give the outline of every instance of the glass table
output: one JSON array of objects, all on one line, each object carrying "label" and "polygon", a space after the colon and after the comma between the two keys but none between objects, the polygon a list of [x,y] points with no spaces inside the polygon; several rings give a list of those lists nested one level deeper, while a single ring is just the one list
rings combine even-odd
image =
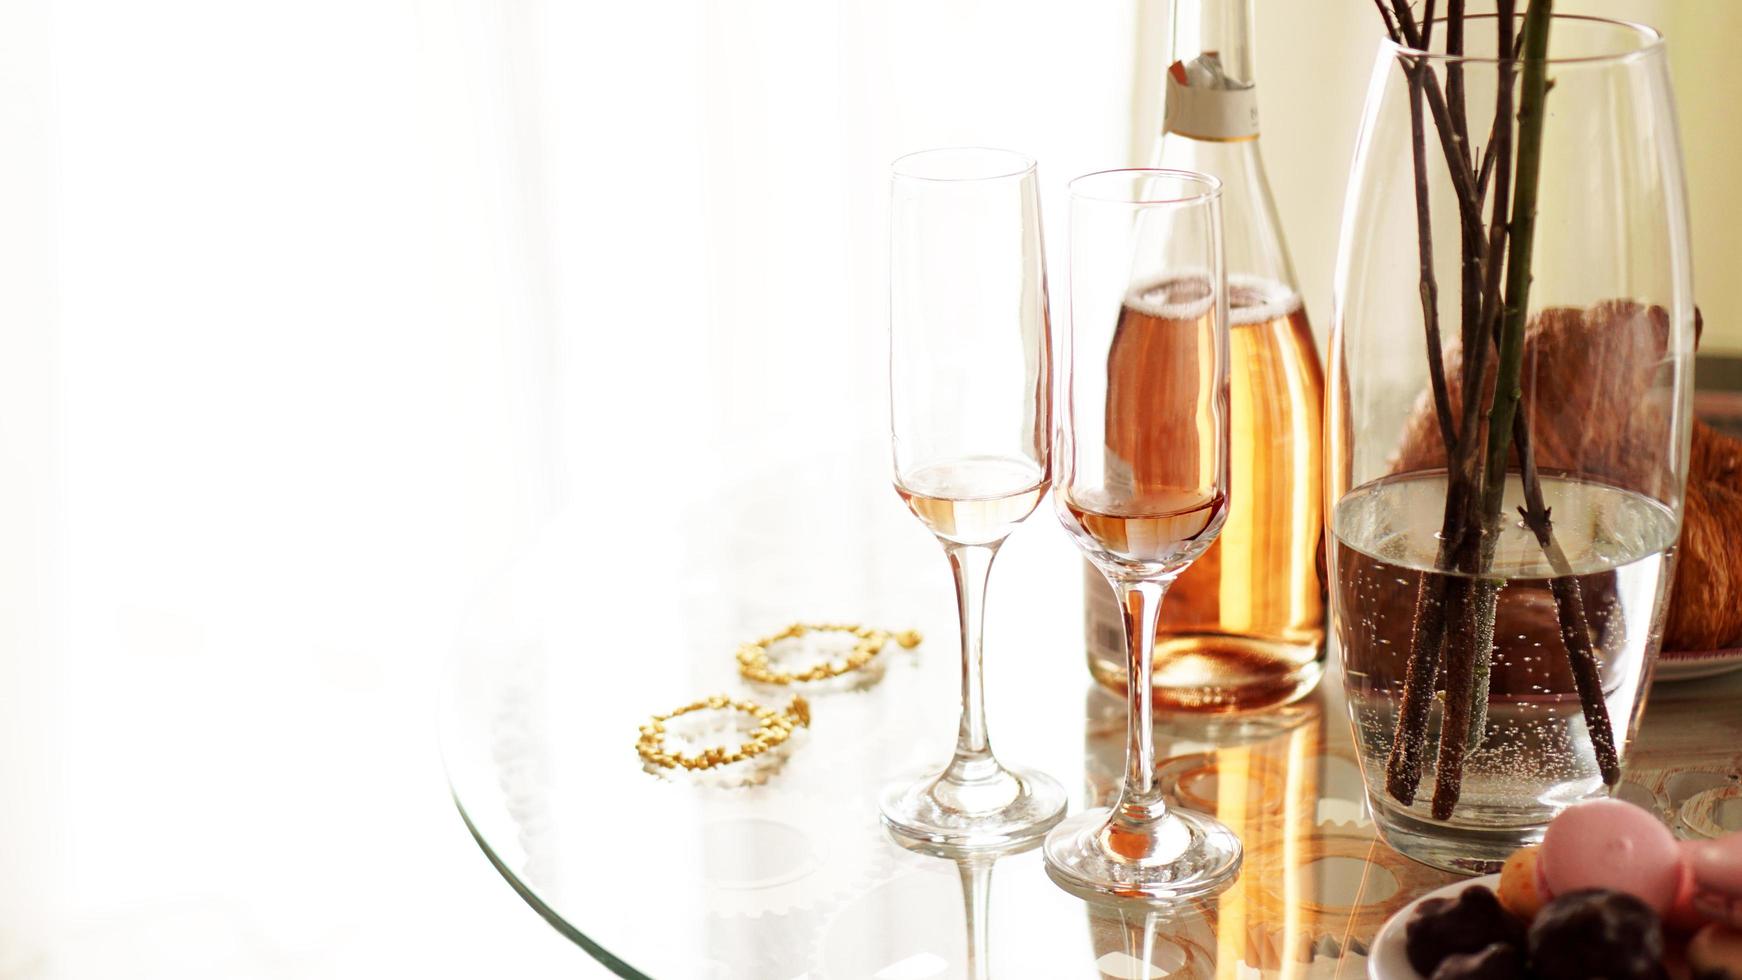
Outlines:
[{"label": "glass table", "polygon": [[[1164,717],[1157,731],[1161,777],[1174,798],[1233,825],[1247,849],[1242,878],[1228,893],[1173,910],[1088,904],[1063,892],[1046,876],[1038,850],[962,862],[903,850],[878,825],[874,791],[886,777],[946,757],[954,734],[959,663],[948,571],[929,535],[907,516],[881,478],[882,455],[869,450],[831,466],[799,465],[742,478],[690,515],[672,553],[624,550],[641,530],[603,513],[574,514],[552,526],[482,599],[451,663],[440,730],[454,798],[477,841],[510,885],[551,924],[617,973],[628,977],[805,980],[826,978],[1364,976],[1367,945],[1389,914],[1449,877],[1401,857],[1373,837],[1334,667],[1317,693],[1292,707],[1241,719]],[[992,576],[987,643],[989,710],[1000,756],[1048,771],[1073,792],[1072,811],[1104,802],[1117,788],[1123,756],[1123,701],[1092,683],[1084,666],[1081,559],[1044,509],[1014,535]],[[737,680],[734,648],[795,621],[860,621],[890,630],[920,628],[927,639],[912,652],[889,645],[869,673],[840,690],[806,691],[814,722],[752,780],[667,778],[644,771],[633,744],[648,717],[716,692],[785,706],[795,688],[755,688]],[[1742,828],[1742,673],[1656,686],[1621,794],[1658,811],[1684,836]]]}]

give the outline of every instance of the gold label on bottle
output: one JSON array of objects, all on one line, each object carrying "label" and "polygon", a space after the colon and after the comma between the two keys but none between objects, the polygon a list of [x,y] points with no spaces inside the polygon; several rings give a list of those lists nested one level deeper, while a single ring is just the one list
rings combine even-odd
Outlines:
[{"label": "gold label on bottle", "polygon": [[[1254,139],[1258,136],[1258,110],[1255,87],[1251,85],[1231,85],[1223,78],[1195,78],[1184,63],[1175,62],[1167,72],[1164,124],[1164,132],[1207,141],[1236,141]],[[1198,59],[1193,66],[1201,65],[1205,59]]]}]

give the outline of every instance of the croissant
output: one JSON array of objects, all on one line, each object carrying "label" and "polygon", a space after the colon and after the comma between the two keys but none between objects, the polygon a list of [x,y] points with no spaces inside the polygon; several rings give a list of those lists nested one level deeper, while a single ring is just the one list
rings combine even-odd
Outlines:
[{"label": "croissant", "polygon": [[1721,433],[1697,419],[1694,424],[1690,469],[1679,549],[1663,642],[1665,649],[1703,651],[1742,645],[1742,505],[1742,440]]},{"label": "croissant", "polygon": [[[1658,498],[1670,496],[1657,460],[1667,433],[1668,412],[1655,376],[1667,351],[1668,319],[1663,308],[1612,299],[1587,308],[1558,307],[1541,310],[1527,327],[1521,375],[1537,464],[1543,470],[1568,469]],[[1662,646],[1667,650],[1712,650],[1742,643],[1742,442],[1695,420],[1682,530]],[[1446,453],[1428,395],[1424,393],[1411,413],[1390,469],[1400,473],[1446,465]],[[1447,350],[1446,371],[1453,418],[1461,412],[1461,351]],[[1492,359],[1483,397],[1485,402],[1493,384]]]}]

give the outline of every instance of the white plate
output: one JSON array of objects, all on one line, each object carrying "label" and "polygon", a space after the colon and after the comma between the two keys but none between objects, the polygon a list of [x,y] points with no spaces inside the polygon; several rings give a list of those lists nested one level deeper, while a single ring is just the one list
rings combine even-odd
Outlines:
[{"label": "white plate", "polygon": [[1367,969],[1370,980],[1423,980],[1413,968],[1407,958],[1405,933],[1406,923],[1421,903],[1431,898],[1452,897],[1469,887],[1484,886],[1497,891],[1500,879],[1499,873],[1448,884],[1424,895],[1404,907],[1387,920],[1377,935],[1368,955]]},{"label": "white plate", "polygon": [[1654,673],[1654,680],[1672,682],[1713,676],[1742,668],[1742,647],[1698,652],[1666,651],[1660,654]]}]

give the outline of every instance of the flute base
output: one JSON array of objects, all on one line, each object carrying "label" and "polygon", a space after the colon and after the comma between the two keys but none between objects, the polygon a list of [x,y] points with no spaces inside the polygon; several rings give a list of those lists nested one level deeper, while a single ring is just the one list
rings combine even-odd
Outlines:
[{"label": "flute base", "polygon": [[896,837],[944,849],[962,851],[999,850],[1037,841],[1062,820],[1068,803],[1065,791],[1053,778],[1032,769],[1005,768],[989,758],[977,764],[961,765],[953,763],[941,773],[934,770],[887,784],[878,797],[882,822]]},{"label": "flute base", "polygon": [[1119,834],[1110,824],[1112,809],[1097,807],[1060,824],[1045,838],[1044,853],[1048,873],[1061,888],[1082,898],[1169,902],[1211,895],[1229,887],[1239,875],[1243,851],[1238,837],[1227,827],[1211,817],[1173,810],[1155,823],[1143,840],[1131,843],[1147,846],[1146,858],[1123,857],[1118,850],[1139,850],[1129,844],[1120,848]]}]

